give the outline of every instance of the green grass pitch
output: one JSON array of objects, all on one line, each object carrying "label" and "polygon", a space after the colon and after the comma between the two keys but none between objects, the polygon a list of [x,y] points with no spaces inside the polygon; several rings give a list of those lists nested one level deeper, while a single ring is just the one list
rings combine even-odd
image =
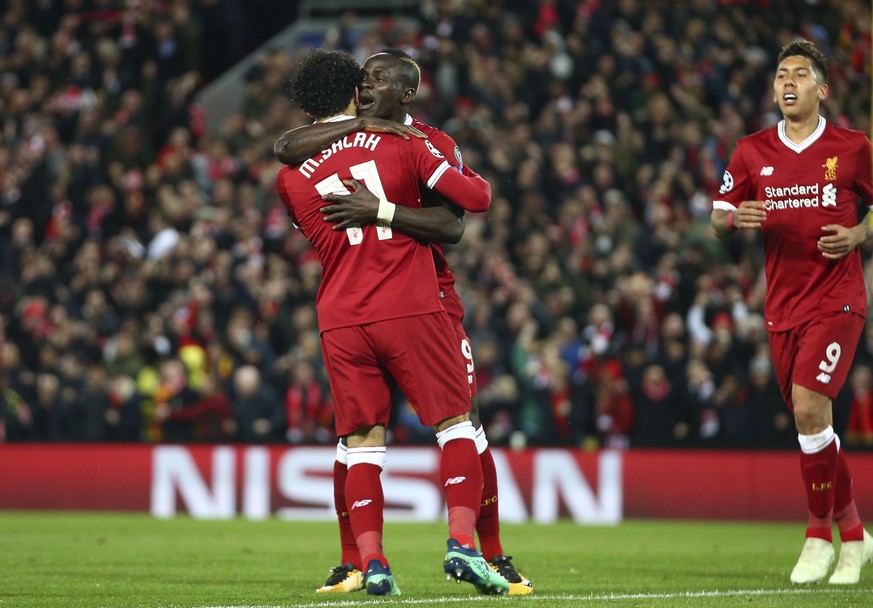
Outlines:
[{"label": "green grass pitch", "polygon": [[500,598],[477,596],[472,586],[446,581],[441,569],[446,533],[445,524],[388,523],[385,530],[385,547],[403,597],[390,599],[370,598],[363,593],[336,595],[314,594],[339,556],[336,525],[328,522],[252,521],[201,521],[183,517],[159,521],[146,515],[0,512],[0,608],[61,607],[65,608],[276,607],[339,607],[384,604],[407,606],[449,606],[453,608],[520,605],[525,608],[602,607],[772,607],[873,606],[873,564],[867,568],[858,587],[842,588],[825,585],[793,587],[787,578],[803,542],[804,523],[775,523],[628,521],[614,527],[592,527],[563,522],[553,525],[503,525],[504,550],[513,555],[517,567],[534,582],[536,593],[530,597]]}]

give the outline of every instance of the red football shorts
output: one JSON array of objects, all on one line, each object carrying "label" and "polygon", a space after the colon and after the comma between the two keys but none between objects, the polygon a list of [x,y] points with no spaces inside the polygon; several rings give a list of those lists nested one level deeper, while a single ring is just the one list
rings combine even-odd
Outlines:
[{"label": "red football shorts", "polygon": [[446,419],[470,412],[470,391],[464,361],[459,350],[454,328],[447,314],[442,312],[326,331],[321,336],[322,351],[328,374],[334,404],[336,436],[344,436],[360,428],[375,425],[387,425],[390,412],[391,394],[395,381],[414,407],[422,424],[432,426]]},{"label": "red football shorts", "polygon": [[455,330],[455,334],[460,345],[460,350],[464,360],[466,376],[469,384],[471,398],[478,396],[478,388],[472,351],[471,344],[460,319],[452,317]]},{"label": "red football shorts", "polygon": [[835,312],[806,322],[785,332],[769,332],[770,349],[776,378],[786,404],[793,411],[791,396],[792,385],[796,384],[834,399],[843,386],[851,368],[855,352],[865,324],[864,318],[852,312]]}]

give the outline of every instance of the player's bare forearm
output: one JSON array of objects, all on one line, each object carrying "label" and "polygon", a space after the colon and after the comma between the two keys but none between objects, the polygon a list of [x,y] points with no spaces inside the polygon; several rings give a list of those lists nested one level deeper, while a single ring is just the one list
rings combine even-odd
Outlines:
[{"label": "player's bare forearm", "polygon": [[711,226],[716,237],[721,239],[731,235],[736,231],[736,227],[729,227],[727,221],[729,213],[736,213],[734,212],[730,212],[720,209],[714,209],[711,214]]},{"label": "player's bare forearm", "polygon": [[861,238],[859,244],[868,240],[873,239],[873,211],[868,211],[867,213],[858,226]]},{"label": "player's bare forearm", "polygon": [[[463,210],[446,202],[423,208],[412,208],[399,205],[391,205],[393,211],[389,226],[417,240],[455,244],[460,241],[465,227]],[[352,226],[371,224],[379,219],[380,200],[362,182],[353,179],[342,182],[353,190],[348,194],[329,194],[322,197],[327,204],[320,209],[325,221],[335,223],[333,230],[344,230]]]},{"label": "player's bare forearm", "polygon": [[307,125],[287,131],[274,145],[274,151],[278,160],[284,164],[292,165],[300,163],[325,149],[335,142],[352,133],[363,130],[374,132],[398,135],[408,140],[410,136],[421,138],[426,138],[425,134],[414,127],[383,119],[372,117],[358,117],[352,120],[345,120],[334,122]]},{"label": "player's bare forearm", "polygon": [[300,163],[323,150],[332,143],[362,128],[360,119],[356,119],[307,125],[290,130],[283,134],[274,145],[274,152],[278,160],[284,164],[291,165]]},{"label": "player's bare forearm", "polygon": [[411,237],[419,240],[453,244],[460,242],[465,228],[464,214],[463,210],[453,205],[439,206],[420,208],[413,208],[398,206],[390,226]]},{"label": "player's bare forearm", "polygon": [[714,209],[711,215],[711,224],[715,235],[719,238],[724,238],[739,229],[755,229],[760,228],[767,218],[765,203],[761,201],[748,200],[740,203],[735,210]]},{"label": "player's bare forearm", "polygon": [[435,189],[438,193],[452,203],[470,212],[483,212],[489,210],[491,199],[491,188],[489,183],[480,176],[465,166],[470,175],[453,170],[446,171],[437,183]]},{"label": "player's bare forearm", "polygon": [[822,226],[822,236],[818,239],[817,246],[823,257],[833,260],[842,259],[863,242],[873,237],[873,227],[871,223],[873,219],[873,212],[869,212],[857,226],[847,227],[835,224]]}]

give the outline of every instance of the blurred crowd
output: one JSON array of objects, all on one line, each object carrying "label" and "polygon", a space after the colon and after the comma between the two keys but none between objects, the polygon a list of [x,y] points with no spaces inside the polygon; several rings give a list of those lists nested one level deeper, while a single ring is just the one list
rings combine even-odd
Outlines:
[{"label": "blurred crowd", "polygon": [[[793,447],[797,436],[773,378],[762,319],[764,289],[760,236],[750,232],[717,242],[708,228],[711,203],[736,139],[779,121],[770,86],[778,48],[799,35],[815,41],[831,61],[828,120],[870,133],[871,10],[868,2],[727,1],[595,0],[431,0],[420,3],[418,30],[386,17],[360,34],[345,13],[325,32],[324,45],[348,50],[361,62],[385,46],[403,47],[424,69],[415,116],[450,133],[460,145],[467,163],[491,182],[494,200],[488,214],[467,216],[464,240],[448,249],[475,357],[481,415],[491,442],[498,445]],[[283,80],[301,49],[270,51],[246,75],[245,102],[213,135],[194,97],[216,71],[208,43],[224,32],[214,10],[247,5],[226,0],[7,0],[0,10],[0,440],[333,442],[332,411],[313,307],[321,268],[306,239],[293,229],[275,192],[276,163],[271,144],[286,130],[309,121],[284,95]],[[846,387],[836,404],[836,427],[847,442],[873,446],[873,329],[870,323]],[[432,442],[432,434],[418,425],[402,395],[395,400],[394,442]]]}]

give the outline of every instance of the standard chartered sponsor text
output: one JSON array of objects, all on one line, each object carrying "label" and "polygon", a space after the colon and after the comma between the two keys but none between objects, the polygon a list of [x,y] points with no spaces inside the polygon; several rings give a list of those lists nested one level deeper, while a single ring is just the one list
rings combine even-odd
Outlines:
[{"label": "standard chartered sponsor text", "polygon": [[764,200],[766,210],[781,209],[793,209],[807,207],[819,207],[820,203],[820,187],[818,183],[810,185],[803,185],[797,184],[787,187],[776,187],[768,186],[764,188],[764,192],[767,198]]}]

